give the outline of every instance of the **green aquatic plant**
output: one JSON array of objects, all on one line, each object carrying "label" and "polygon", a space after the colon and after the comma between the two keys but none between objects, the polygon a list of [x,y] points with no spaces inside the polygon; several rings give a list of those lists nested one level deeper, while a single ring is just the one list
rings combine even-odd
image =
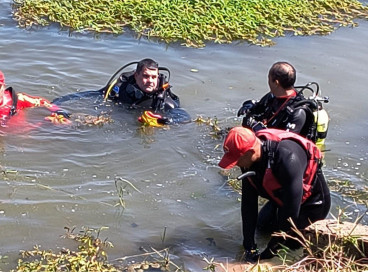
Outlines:
[{"label": "green aquatic plant", "polygon": [[44,26],[54,22],[58,23],[62,28],[66,27],[71,31],[90,31],[102,33],[122,34],[126,28],[132,29],[139,36],[153,37],[168,43],[175,42],[180,42],[188,46],[200,47],[204,46],[205,42],[228,43],[235,41],[245,41],[251,44],[265,46],[274,45],[273,38],[288,35],[327,35],[342,26],[357,26],[355,19],[368,19],[368,7],[357,0],[267,0],[150,0],[143,1],[137,0],[86,0],[82,1],[70,0],[13,0],[13,16],[21,27],[28,28],[35,26]]},{"label": "green aquatic plant", "polygon": [[367,208],[368,206],[368,186],[361,186],[360,188],[355,185],[352,181],[349,180],[328,178],[328,183],[330,190],[336,192],[340,195],[346,198],[353,199],[356,203],[360,204],[364,204]]},{"label": "green aquatic plant", "polygon": [[[144,253],[136,255],[122,257],[109,262],[106,250],[113,247],[112,243],[106,240],[101,240],[100,235],[101,231],[107,229],[107,227],[102,227],[98,229],[84,228],[78,233],[74,233],[74,228],[72,229],[65,227],[66,233],[61,237],[71,239],[78,242],[78,249],[74,250],[63,248],[57,253],[50,250],[41,250],[41,246],[36,246],[31,250],[21,250],[21,259],[18,259],[18,266],[11,272],[31,272],[58,271],[81,272],[85,271],[104,272],[141,271],[150,269],[150,271],[184,271],[183,269],[170,260],[170,255],[167,248],[159,251],[152,248],[148,250],[141,248]],[[130,263],[125,262],[129,259],[134,260]]]},{"label": "green aquatic plant", "polygon": [[79,234],[73,234],[74,229],[65,228],[67,233],[62,237],[71,239],[79,242],[78,250],[74,251],[69,249],[63,248],[60,252],[56,253],[50,250],[41,250],[41,246],[36,246],[31,250],[21,250],[21,257],[18,261],[17,269],[13,271],[21,272],[27,271],[104,271],[109,272],[122,271],[107,262],[107,255],[105,249],[113,246],[110,242],[101,240],[99,237],[100,231],[106,228],[101,228],[97,230],[91,229],[85,229]]},{"label": "green aquatic plant", "polygon": [[[211,128],[210,135],[214,138],[221,138],[226,134],[229,129],[229,128],[222,129],[219,125],[219,121],[218,121],[217,117],[212,118],[210,117],[205,118],[201,116],[196,116],[198,117],[194,120],[193,120],[196,124],[201,125],[203,124]],[[220,146],[216,146],[215,149],[216,149]]]},{"label": "green aquatic plant", "polygon": [[121,206],[124,211],[126,207],[126,203],[124,199],[124,195],[131,195],[131,193],[127,188],[128,186],[138,192],[141,193],[130,181],[121,177],[116,177],[115,180],[115,187],[118,194],[119,200],[119,202],[114,206]]}]

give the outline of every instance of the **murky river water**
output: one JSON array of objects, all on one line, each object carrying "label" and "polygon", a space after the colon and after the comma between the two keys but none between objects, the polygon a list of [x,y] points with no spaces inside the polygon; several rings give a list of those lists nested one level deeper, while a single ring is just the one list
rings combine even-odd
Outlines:
[{"label": "murky river water", "polygon": [[[241,233],[240,204],[235,193],[227,185],[216,164],[223,152],[217,146],[223,142],[210,137],[211,128],[193,123],[172,127],[168,130],[154,129],[145,135],[140,132],[135,114],[116,107],[96,104],[92,99],[65,104],[65,108],[73,113],[97,114],[103,110],[112,111],[111,115],[115,122],[101,127],[57,127],[45,122],[40,128],[25,132],[8,134],[1,137],[1,166],[3,170],[16,170],[15,174],[9,173],[0,176],[0,255],[10,257],[7,263],[0,263],[0,271],[16,267],[14,261],[20,249],[30,249],[38,243],[45,249],[73,246],[72,242],[59,238],[64,232],[63,227],[75,227],[78,231],[84,226],[92,228],[109,227],[100,234],[116,246],[108,251],[110,259],[140,253],[139,247],[170,248],[177,261],[191,271],[200,271],[205,264],[200,260],[205,256],[233,260],[241,247]],[[86,34],[71,34],[59,30],[57,26],[30,30],[19,29],[11,17],[10,1],[2,1],[0,5],[0,68],[5,74],[7,83],[17,90],[51,99],[78,91],[99,89],[119,67],[129,62],[151,57],[171,70],[173,91],[180,96],[182,105],[192,116],[217,117],[222,128],[240,123],[233,117],[243,100],[260,97],[267,91],[267,71],[274,61],[285,60],[293,63],[298,72],[297,83],[301,85],[311,81],[319,82],[323,95],[329,96],[331,102],[326,106],[331,118],[327,146],[325,174],[330,179],[350,179],[358,186],[368,186],[367,140],[368,116],[366,106],[368,95],[366,76],[368,69],[368,23],[363,20],[357,28],[344,28],[326,37],[290,37],[278,39],[275,47],[262,48],[245,44],[209,45],[202,50],[135,39],[128,34],[116,37],[103,35],[96,37]],[[132,182],[139,192],[125,182],[118,183],[126,189],[123,196],[126,209],[114,205],[120,201],[114,184],[117,176]],[[47,111],[36,109],[27,111],[27,120],[34,123],[43,119]],[[334,194],[332,213],[336,213],[335,207],[348,205],[338,194]],[[352,206],[352,211],[363,208]],[[166,228],[164,242],[162,237]]]}]

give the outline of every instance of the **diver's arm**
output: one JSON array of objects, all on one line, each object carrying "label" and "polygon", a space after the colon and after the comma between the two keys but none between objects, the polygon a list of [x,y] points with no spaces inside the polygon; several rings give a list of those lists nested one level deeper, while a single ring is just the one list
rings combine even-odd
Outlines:
[{"label": "diver's arm", "polygon": [[61,109],[57,106],[58,105],[53,104],[47,100],[41,97],[31,96],[27,94],[23,93],[17,93],[18,103],[18,108],[21,109],[35,107],[44,107],[48,109],[52,112],[54,112]]},{"label": "diver's arm", "polygon": [[44,107],[57,116],[62,116],[66,118],[70,118],[70,113],[62,109],[56,105],[50,102],[46,99],[41,97],[31,96],[27,94],[23,93],[17,93],[18,102],[17,103],[17,108],[20,109],[38,107]]},{"label": "diver's arm", "polygon": [[191,122],[191,117],[189,113],[187,112],[182,108],[173,108],[169,110],[164,112],[162,115],[168,119],[170,124],[180,124],[187,123]]},{"label": "diver's arm", "polygon": [[275,165],[272,168],[276,178],[278,179],[282,187],[282,192],[280,197],[282,201],[283,205],[279,210],[279,222],[281,231],[286,231],[290,229],[290,223],[288,222],[288,218],[292,218],[295,223],[298,218],[303,194],[303,181],[304,171],[307,166],[307,156],[305,151],[299,144],[292,140],[284,140],[279,143],[276,155]]},{"label": "diver's arm", "polygon": [[286,128],[291,132],[292,132],[299,134],[302,130],[307,120],[307,115],[305,110],[301,108],[300,109],[296,109],[290,117],[288,121],[287,126]]},{"label": "diver's arm", "polygon": [[[291,226],[290,222],[288,221],[290,217],[297,226],[300,210],[303,192],[303,180],[304,170],[307,164],[307,157],[303,148],[295,142],[291,140],[285,140],[280,142],[277,152],[277,158],[273,167],[272,168],[275,176],[282,186],[282,192],[280,196],[283,204],[278,210],[278,222],[280,231],[286,231],[290,230]],[[275,256],[277,249],[281,248],[280,244],[284,244],[285,240],[283,237],[275,236],[270,239],[265,250],[260,255],[261,259],[267,259]]]},{"label": "diver's arm", "polygon": [[243,243],[244,249],[248,250],[252,249],[256,247],[255,238],[255,234],[256,226],[258,215],[258,194],[255,188],[254,188],[246,178],[242,180],[242,192],[241,209],[242,221]]}]

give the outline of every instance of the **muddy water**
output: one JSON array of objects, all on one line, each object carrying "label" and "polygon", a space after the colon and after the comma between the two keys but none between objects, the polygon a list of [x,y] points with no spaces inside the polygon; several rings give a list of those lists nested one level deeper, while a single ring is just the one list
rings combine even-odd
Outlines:
[{"label": "muddy water", "polygon": [[[73,114],[82,113],[97,114],[103,111],[109,111],[114,122],[100,127],[75,126],[57,127],[42,121],[48,111],[41,109],[27,110],[27,123],[42,123],[39,128],[9,132],[1,137],[1,167],[8,172],[0,177],[0,255],[11,257],[6,263],[1,263],[0,267],[5,271],[15,267],[14,261],[20,249],[30,249],[38,243],[44,248],[72,247],[73,243],[60,238],[64,227],[80,229],[84,226],[91,228],[109,227],[100,234],[109,239],[116,246],[108,251],[110,259],[139,253],[139,247],[170,248],[174,259],[191,271],[199,271],[206,264],[200,260],[205,256],[233,260],[241,248],[241,233],[240,204],[235,193],[227,185],[216,164],[223,152],[217,147],[223,141],[210,137],[210,127],[193,123],[171,127],[167,130],[155,129],[142,133],[136,120],[137,114],[112,105],[102,104],[94,99],[67,102],[63,106]],[[367,131],[368,123],[366,105],[368,98],[366,79],[368,56],[366,45],[368,38],[368,23],[363,21],[358,28],[343,28],[326,37],[287,37],[276,40],[277,46],[265,48],[239,43],[228,45],[209,45],[203,49],[184,48],[177,44],[168,46],[155,41],[137,40],[129,34],[118,36],[79,34],[70,35],[56,26],[29,30],[19,29],[11,18],[9,1],[3,1],[0,5],[0,68],[5,74],[7,83],[17,90],[51,99],[71,93],[101,88],[116,70],[126,63],[148,57],[153,58],[171,70],[173,91],[180,96],[182,105],[194,118],[199,115],[218,119],[222,128],[240,123],[234,116],[242,101],[251,98],[260,98],[267,90],[267,71],[274,61],[285,60],[291,62],[298,71],[297,84],[301,85],[311,81],[318,81],[323,95],[329,96],[331,102],[326,106],[331,118],[327,146],[325,173],[329,179],[348,179],[358,186],[367,186]],[[336,214],[336,206],[345,206],[351,203],[336,193],[333,198],[333,208],[331,212]],[[123,190],[124,210],[115,204],[120,203],[116,185]],[[354,206],[348,208],[352,217],[363,208]]]}]

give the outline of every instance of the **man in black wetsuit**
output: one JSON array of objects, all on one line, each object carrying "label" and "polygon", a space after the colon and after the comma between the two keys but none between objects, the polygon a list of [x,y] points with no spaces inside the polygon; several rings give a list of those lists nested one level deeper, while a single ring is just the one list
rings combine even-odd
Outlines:
[{"label": "man in black wetsuit", "polygon": [[[143,122],[147,121],[149,123],[157,120],[159,124],[176,123],[181,123],[190,121],[190,115],[180,108],[180,98],[173,93],[165,75],[160,73],[159,70],[163,69],[167,71],[169,69],[160,67],[157,62],[151,59],[143,59],[137,63],[136,71],[122,73],[116,81],[105,87],[104,94],[105,97],[128,105],[132,108],[139,107],[152,112],[144,113],[140,119]],[[159,115],[161,114],[165,115],[162,117]]]},{"label": "man in black wetsuit", "polygon": [[303,136],[307,136],[314,122],[313,114],[307,107],[300,107],[296,109],[289,107],[304,98],[300,94],[298,97],[294,86],[296,79],[296,70],[290,63],[284,62],[275,62],[269,70],[268,79],[268,83],[270,90],[260,101],[250,100],[245,101],[239,110],[237,115],[240,116],[245,115],[242,124],[245,127],[250,127],[255,131],[262,126],[270,128],[276,128],[288,130],[299,134]]},{"label": "man in black wetsuit", "polygon": [[265,259],[273,257],[282,244],[291,247],[296,246],[280,237],[272,237],[264,251],[260,255],[254,239],[258,215],[258,196],[269,199],[269,202],[277,207],[273,216],[275,226],[274,231],[289,231],[292,227],[287,219],[291,218],[298,228],[302,229],[314,222],[325,218],[328,214],[330,207],[330,193],[323,175],[320,162],[322,155],[314,143],[296,134],[276,129],[264,129],[255,133],[250,129],[242,127],[235,127],[229,131],[224,143],[224,155],[218,165],[223,168],[229,169],[235,166],[241,167],[245,171],[254,171],[255,175],[242,180],[242,197],[243,243],[245,251],[245,260],[255,262],[258,258]]}]

